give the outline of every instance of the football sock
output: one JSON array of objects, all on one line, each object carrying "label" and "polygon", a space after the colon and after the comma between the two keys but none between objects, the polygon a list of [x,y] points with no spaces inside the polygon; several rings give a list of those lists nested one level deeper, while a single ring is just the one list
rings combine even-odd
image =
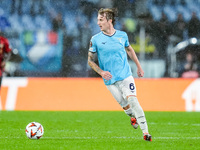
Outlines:
[{"label": "football sock", "polygon": [[131,95],[128,99],[128,100],[133,112],[134,113],[138,123],[143,133],[148,133],[148,128],[144,112],[139,103],[136,97],[132,96]]},{"label": "football sock", "polygon": [[128,109],[123,111],[129,116],[132,117],[134,117],[133,112],[131,107]]}]

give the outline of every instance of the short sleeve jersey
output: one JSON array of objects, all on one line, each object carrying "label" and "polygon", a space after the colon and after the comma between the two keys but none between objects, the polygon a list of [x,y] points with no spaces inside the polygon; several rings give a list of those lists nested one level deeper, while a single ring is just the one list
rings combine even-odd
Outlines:
[{"label": "short sleeve jersey", "polygon": [[107,80],[103,79],[105,84],[105,85],[109,85],[126,78],[132,74],[130,67],[128,63],[127,54],[125,48],[129,46],[129,42],[128,37],[126,33],[122,31],[116,30],[116,32],[111,36],[106,35],[102,32],[99,33],[95,35],[91,38],[89,51],[92,52],[96,52],[97,54],[99,65],[100,68],[105,71],[109,71],[111,73],[112,77],[112,79],[111,80]]}]

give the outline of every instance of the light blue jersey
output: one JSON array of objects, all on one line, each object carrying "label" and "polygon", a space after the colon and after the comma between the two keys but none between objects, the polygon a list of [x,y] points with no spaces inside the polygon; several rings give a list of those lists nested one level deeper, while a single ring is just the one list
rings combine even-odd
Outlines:
[{"label": "light blue jersey", "polygon": [[116,30],[116,32],[111,36],[106,35],[102,32],[99,33],[95,35],[91,38],[91,41],[89,51],[92,52],[97,52],[97,54],[99,65],[100,68],[105,71],[109,71],[111,73],[112,77],[112,79],[111,80],[107,80],[103,79],[106,86],[114,83],[117,81],[123,80],[128,77],[132,75],[132,73],[129,64],[128,65],[127,54],[125,48],[126,47],[130,46],[129,45],[128,37],[126,33],[122,31]]}]

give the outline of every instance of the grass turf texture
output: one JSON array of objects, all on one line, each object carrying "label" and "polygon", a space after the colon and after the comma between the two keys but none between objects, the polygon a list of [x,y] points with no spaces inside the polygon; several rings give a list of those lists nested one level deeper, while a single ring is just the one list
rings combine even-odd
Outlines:
[{"label": "grass turf texture", "polygon": [[[110,111],[106,112],[102,111],[64,112],[29,111],[0,111],[0,150],[8,149],[13,150],[17,149],[22,150],[34,149],[49,150],[58,150],[56,149],[70,150],[130,150],[128,149],[141,150],[146,149],[151,150],[160,149],[164,150],[179,149],[183,150],[186,149],[200,149],[200,113],[196,112],[145,112],[148,123],[150,133],[152,134],[152,142],[143,141],[142,133],[140,129],[134,130],[130,124],[129,117],[122,111],[118,111],[114,112]],[[26,137],[25,130],[26,125],[33,121],[40,122],[44,128],[44,134],[42,138],[38,140],[31,140]]]}]

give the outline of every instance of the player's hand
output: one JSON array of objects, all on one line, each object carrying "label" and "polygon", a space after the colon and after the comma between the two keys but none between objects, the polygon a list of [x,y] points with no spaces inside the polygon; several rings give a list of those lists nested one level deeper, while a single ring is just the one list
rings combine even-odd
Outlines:
[{"label": "player's hand", "polygon": [[107,71],[102,71],[100,75],[106,80],[110,80],[112,77],[111,73]]},{"label": "player's hand", "polygon": [[143,72],[142,68],[139,68],[137,71],[138,77],[143,77],[144,75],[144,70]]}]

